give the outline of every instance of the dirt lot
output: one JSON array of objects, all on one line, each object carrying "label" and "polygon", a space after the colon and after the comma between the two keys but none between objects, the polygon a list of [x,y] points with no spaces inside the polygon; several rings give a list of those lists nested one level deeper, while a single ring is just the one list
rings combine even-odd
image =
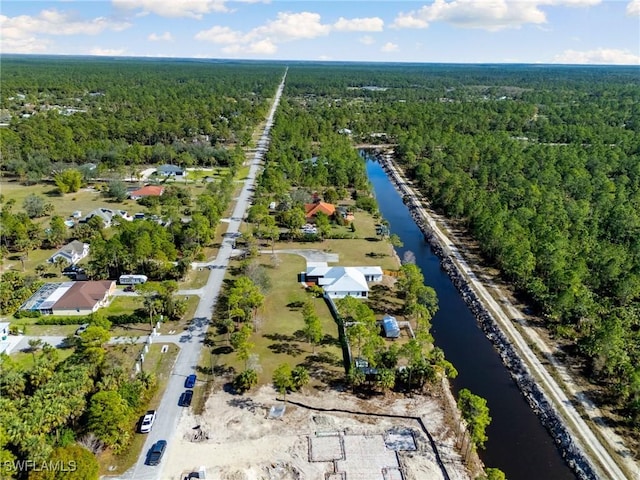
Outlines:
[{"label": "dirt lot", "polygon": [[[180,479],[204,466],[208,477],[223,480],[315,480],[326,479],[375,480],[379,479],[430,480],[444,478],[430,443],[415,417],[420,417],[433,438],[451,479],[471,479],[454,447],[455,437],[447,426],[442,399],[423,396],[409,397],[390,395],[366,399],[334,390],[304,392],[287,395],[286,411],[281,418],[269,418],[270,407],[283,405],[270,385],[264,387],[243,397],[220,389],[208,398],[203,415],[195,416],[190,409],[183,412],[176,441],[169,445],[162,479]],[[346,410],[353,413],[326,411],[332,409]]]}]

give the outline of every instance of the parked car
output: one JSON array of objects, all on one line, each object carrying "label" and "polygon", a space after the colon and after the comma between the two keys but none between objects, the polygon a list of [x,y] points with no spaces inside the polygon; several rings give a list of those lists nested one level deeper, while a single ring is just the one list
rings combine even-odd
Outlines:
[{"label": "parked car", "polygon": [[143,416],[140,428],[140,433],[149,433],[151,430],[156,418],[156,410],[150,410]]},{"label": "parked car", "polygon": [[81,324],[75,332],[75,335],[79,335],[85,332],[89,326],[89,323]]},{"label": "parked car", "polygon": [[193,395],[193,390],[187,390],[181,394],[178,404],[182,407],[189,407],[191,404],[192,399]]},{"label": "parked car", "polygon": [[147,459],[147,465],[155,466],[159,464],[166,449],[167,442],[164,440],[159,440],[153,445],[149,451]]},{"label": "parked car", "polygon": [[195,386],[197,378],[195,374],[192,374],[188,376],[185,381],[185,388],[192,388]]}]

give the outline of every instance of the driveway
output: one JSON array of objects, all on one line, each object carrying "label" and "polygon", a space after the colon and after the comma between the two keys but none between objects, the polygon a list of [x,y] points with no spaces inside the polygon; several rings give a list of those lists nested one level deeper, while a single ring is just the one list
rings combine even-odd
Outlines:
[{"label": "driveway", "polygon": [[[304,257],[307,263],[337,263],[339,260],[339,255],[336,253],[329,253],[321,250],[313,249],[279,249],[274,251],[274,253],[280,253],[295,254]],[[271,253],[271,250],[264,250],[260,253]]]}]

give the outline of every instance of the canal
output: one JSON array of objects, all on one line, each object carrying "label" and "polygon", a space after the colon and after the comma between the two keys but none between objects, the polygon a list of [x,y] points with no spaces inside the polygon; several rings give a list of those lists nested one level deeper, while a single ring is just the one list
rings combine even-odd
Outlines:
[{"label": "canal", "polygon": [[367,159],[367,173],[376,195],[382,216],[389,222],[391,232],[399,236],[404,245],[396,250],[401,259],[406,251],[413,252],[425,278],[425,283],[436,290],[439,302],[439,311],[434,317],[432,331],[436,345],[444,351],[446,358],[458,369],[458,377],[451,382],[455,394],[464,387],[487,400],[492,421],[487,430],[488,441],[479,453],[486,466],[498,468],[504,472],[509,480],[574,480],[576,477],[563,460],[552,438],[531,409],[496,352],[477,324],[473,315],[446,274],[440,267],[439,259],[424,240],[422,233],[411,218],[409,211],[379,163],[372,157]]}]

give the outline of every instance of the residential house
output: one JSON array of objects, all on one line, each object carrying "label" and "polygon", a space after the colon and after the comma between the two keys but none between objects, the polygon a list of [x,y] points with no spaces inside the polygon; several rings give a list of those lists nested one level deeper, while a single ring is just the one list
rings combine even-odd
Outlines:
[{"label": "residential house", "polygon": [[58,258],[60,258],[72,265],[76,264],[77,262],[86,257],[89,253],[89,244],[81,242],[77,240],[74,240],[63,247],[55,253],[48,259],[48,263],[55,263]]},{"label": "residential house", "polygon": [[111,280],[52,283],[45,284],[20,307],[21,310],[38,311],[42,314],[65,315],[88,315],[106,305],[116,289],[116,282]]},{"label": "residential house", "polygon": [[106,208],[99,208],[92,211],[79,221],[82,223],[86,223],[88,221],[93,217],[96,216],[102,220],[106,229],[111,226],[115,218],[119,217],[124,219],[128,221],[132,221],[132,217],[130,217],[126,211],[122,210],[114,210]]},{"label": "residential house", "polygon": [[157,167],[156,172],[159,175],[169,177],[183,177],[187,175],[187,171],[178,166],[167,164]]},{"label": "residential house", "polygon": [[163,195],[164,191],[164,187],[152,185],[147,185],[141,188],[130,192],[129,195],[131,199],[136,200],[144,197],[155,196],[159,196]]},{"label": "residential house", "polygon": [[336,207],[332,204],[321,201],[317,201],[313,203],[309,203],[304,205],[305,211],[305,215],[308,222],[314,219],[318,213],[322,212],[329,217],[333,217],[336,212]]},{"label": "residential house", "polygon": [[382,280],[382,271],[380,267],[347,267],[337,266],[331,267],[321,264],[312,264],[307,269],[303,276],[306,283],[314,283],[322,287],[326,295],[332,298],[343,298],[349,296],[357,298],[367,298],[369,290],[368,282],[378,282]]}]

